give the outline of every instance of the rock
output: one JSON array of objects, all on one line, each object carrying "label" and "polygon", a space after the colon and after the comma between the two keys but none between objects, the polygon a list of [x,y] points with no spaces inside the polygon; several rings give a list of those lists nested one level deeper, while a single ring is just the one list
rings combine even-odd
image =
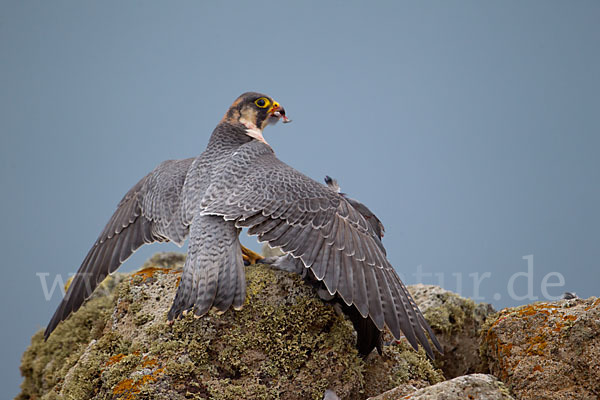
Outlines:
[{"label": "rock", "polygon": [[459,377],[433,385],[419,390],[415,390],[408,392],[405,386],[393,389],[378,396],[370,399],[373,400],[392,400],[401,399],[424,400],[434,399],[455,400],[475,399],[496,400],[507,400],[514,399],[505,385],[492,375],[482,374],[473,374]]},{"label": "rock", "polygon": [[586,300],[576,298],[550,302],[537,303],[503,310],[493,319],[487,322],[482,334],[482,344],[481,351],[492,373],[509,385],[518,399],[600,399],[600,299],[592,297]]},{"label": "rock", "polygon": [[483,303],[475,304],[472,300],[461,297],[457,294],[433,285],[416,284],[407,287],[445,350],[443,355],[436,354],[434,365],[442,370],[446,378],[450,379],[459,376],[480,372],[488,372],[487,365],[482,363],[479,352],[480,342],[480,330],[488,317],[496,312],[490,304]]},{"label": "rock", "polygon": [[444,377],[442,371],[433,367],[425,352],[421,347],[417,353],[405,339],[396,342],[387,328],[384,332],[384,342],[393,344],[384,347],[384,354],[380,357],[375,350],[364,360],[364,377],[365,381],[364,390],[365,397],[374,396],[400,385],[406,385],[418,389],[443,381]]},{"label": "rock", "polygon": [[247,299],[242,311],[212,312],[201,318],[187,315],[171,324],[165,320],[179,281],[184,255],[170,253],[155,256],[136,273],[119,276],[120,283],[106,287],[57,328],[46,342],[41,331],[35,334],[22,359],[21,372],[25,378],[18,399],[190,399],[269,399],[321,399],[328,388],[344,399],[362,399],[375,390],[379,393],[403,383],[421,387],[441,381],[443,375],[430,364],[423,351],[415,352],[404,342],[385,347],[383,357],[373,354],[365,361],[356,353],[353,326],[331,306],[321,301],[310,286],[304,284],[298,276],[261,265],[247,267]]}]

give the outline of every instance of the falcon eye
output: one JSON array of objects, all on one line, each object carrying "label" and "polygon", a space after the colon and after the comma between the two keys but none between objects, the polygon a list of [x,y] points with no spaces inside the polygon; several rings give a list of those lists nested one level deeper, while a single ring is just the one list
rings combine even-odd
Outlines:
[{"label": "falcon eye", "polygon": [[263,97],[261,97],[255,101],[255,104],[260,108],[265,108],[269,106],[270,102],[269,100]]}]

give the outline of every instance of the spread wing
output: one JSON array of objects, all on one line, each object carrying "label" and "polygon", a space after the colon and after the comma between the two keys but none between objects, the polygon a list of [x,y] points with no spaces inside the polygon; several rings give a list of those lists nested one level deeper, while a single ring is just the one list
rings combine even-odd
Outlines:
[{"label": "spread wing", "polygon": [[187,173],[194,159],[172,160],[163,162],[153,171],[140,180],[123,198],[104,229],[86,256],[71,283],[63,299],[46,328],[45,335],[46,340],[59,323],[77,310],[108,274],[113,272],[143,244],[155,242],[172,241],[181,245],[187,236],[189,228],[182,220],[181,203],[181,195]]},{"label": "spread wing", "polygon": [[369,316],[380,331],[387,325],[394,336],[399,339],[402,332],[414,348],[420,343],[432,358],[433,352],[424,333],[427,331],[436,347],[442,350],[408,291],[388,261],[383,247],[373,228],[365,219],[346,199],[327,187],[313,180],[278,160],[268,145],[253,141],[235,154],[225,171],[223,177],[209,186],[201,203],[203,215],[219,215],[228,220],[235,220],[238,227],[249,227],[249,234],[258,235],[260,241],[266,241],[273,247],[280,247],[286,252],[301,260],[305,267],[310,268],[317,279],[323,281],[330,294],[339,294],[346,304],[355,306],[363,317]]}]

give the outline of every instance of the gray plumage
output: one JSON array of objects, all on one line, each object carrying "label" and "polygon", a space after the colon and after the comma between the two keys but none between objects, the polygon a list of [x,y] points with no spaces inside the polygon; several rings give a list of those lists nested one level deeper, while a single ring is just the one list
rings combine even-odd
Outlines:
[{"label": "gray plumage", "polygon": [[336,179],[326,176],[324,180],[327,185],[332,189],[337,192],[349,202],[365,219],[371,226],[376,235],[381,239],[384,235],[385,231],[383,224],[375,214],[365,205],[359,201],[349,197],[346,193],[341,192],[341,189]]},{"label": "gray plumage", "polygon": [[214,130],[205,151],[198,158],[164,162],[134,186],[123,199],[104,230],[86,257],[45,332],[46,339],[59,322],[78,309],[108,273],[112,272],[142,244],[157,241],[172,241],[180,245],[189,234],[190,244],[181,282],[168,317],[176,318],[184,311],[192,311],[197,315],[204,315],[213,305],[223,311],[232,306],[241,307],[245,297],[245,277],[238,236],[239,228],[245,227],[260,240],[291,254],[324,283],[330,294],[338,294],[347,305],[354,305],[363,317],[369,317],[381,331],[386,324],[397,339],[403,333],[414,348],[420,343],[432,358],[433,353],[425,334],[426,330],[439,350],[440,346],[407,290],[386,258],[386,253],[373,227],[349,201],[330,188],[311,179],[277,159],[272,149],[262,138],[262,129],[282,118],[286,119],[284,110],[270,97],[256,93],[245,93],[237,99]]}]

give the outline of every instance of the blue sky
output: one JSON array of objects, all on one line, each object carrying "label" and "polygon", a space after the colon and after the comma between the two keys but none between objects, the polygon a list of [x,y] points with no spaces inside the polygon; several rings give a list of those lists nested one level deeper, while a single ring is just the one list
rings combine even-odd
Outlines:
[{"label": "blue sky", "polygon": [[[46,301],[39,274],[51,285],[55,276],[74,272],[122,196],[134,183],[163,160],[196,156],[203,150],[211,132],[235,97],[248,90],[265,92],[278,100],[295,122],[268,128],[264,135],[281,159],[319,181],[327,174],[337,178],[345,192],[367,204],[385,222],[388,257],[406,282],[443,283],[444,287],[502,308],[575,290],[582,298],[598,294],[600,248],[598,231],[600,122],[600,51],[600,3],[594,1],[410,2],[194,2],[119,1],[87,2],[3,1],[0,5],[0,126],[1,240],[5,280],[0,294],[4,321],[0,381],[9,394],[17,394],[19,358],[35,331],[44,327],[60,300],[58,291]],[[156,251],[178,249],[170,244],[142,248],[121,270],[133,270]],[[244,243],[258,250],[254,239],[243,236]]]}]

